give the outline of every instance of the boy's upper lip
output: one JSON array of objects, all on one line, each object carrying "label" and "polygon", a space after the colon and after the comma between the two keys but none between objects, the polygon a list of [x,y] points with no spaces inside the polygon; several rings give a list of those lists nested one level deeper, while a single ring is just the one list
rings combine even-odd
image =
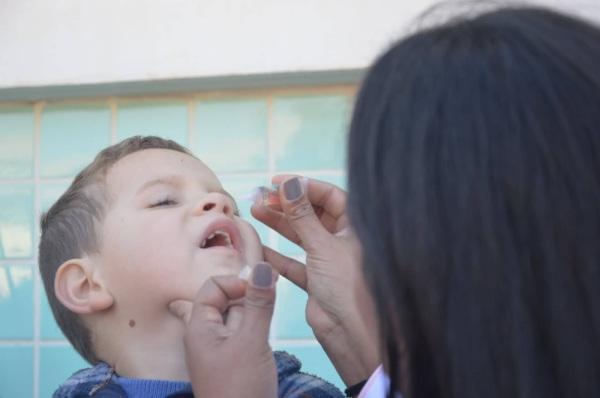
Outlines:
[{"label": "boy's upper lip", "polygon": [[222,231],[228,234],[231,242],[234,249],[240,253],[244,252],[243,251],[243,244],[240,232],[236,224],[233,220],[228,217],[223,215],[216,217],[207,224],[202,233],[200,239],[198,243],[198,247],[201,247],[203,242],[212,234],[217,231]]}]

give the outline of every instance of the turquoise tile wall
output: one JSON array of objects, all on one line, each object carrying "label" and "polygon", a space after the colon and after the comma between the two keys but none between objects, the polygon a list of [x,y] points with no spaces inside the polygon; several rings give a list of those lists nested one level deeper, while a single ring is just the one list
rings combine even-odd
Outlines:
[{"label": "turquoise tile wall", "polygon": [[0,388],[0,398],[25,397],[32,397],[34,389],[33,356],[33,347],[30,345],[26,346],[14,345],[12,346],[0,346],[0,373],[1,377]]},{"label": "turquoise tile wall", "polygon": [[0,259],[21,258],[31,258],[33,254],[34,203],[33,188],[30,184],[15,184],[13,185],[0,185]]},{"label": "turquoise tile wall", "polygon": [[305,311],[307,295],[304,291],[289,281],[282,278],[278,281],[277,292],[276,309],[272,325],[272,332],[277,338],[286,340],[303,339],[311,339],[315,337],[305,320]]},{"label": "turquoise tile wall", "polygon": [[117,120],[117,141],[136,135],[156,135],[173,140],[183,145],[187,144],[188,127],[187,114],[187,106],[185,102],[139,102],[135,103],[126,103],[118,105]]},{"label": "turquoise tile wall", "polygon": [[3,321],[0,330],[0,339],[33,339],[33,319],[30,315],[33,311],[33,290],[32,265],[22,265],[4,265],[0,266],[0,319],[9,321]]},{"label": "turquoise tile wall", "polygon": [[346,131],[348,122],[347,118],[350,102],[347,96],[305,96],[301,97],[276,97],[273,101],[273,148],[277,170],[304,170],[337,169],[343,168],[345,145],[344,132]]},{"label": "turquoise tile wall", "polygon": [[267,130],[267,101],[263,99],[238,100],[202,102],[197,106],[197,128],[193,148],[196,154],[217,172],[244,172],[257,171],[264,172],[268,171]]},{"label": "turquoise tile wall", "polygon": [[2,168],[0,168],[0,178],[12,179],[19,178],[29,178],[33,176],[34,123],[34,113],[32,108],[21,108],[9,109],[0,110],[0,159],[2,159]]},{"label": "turquoise tile wall", "polygon": [[110,109],[107,105],[63,106],[49,106],[41,113],[40,150],[40,176],[50,178],[72,177],[81,169],[94,158],[99,151],[110,143],[111,121]]},{"label": "turquoise tile wall", "polygon": [[40,374],[39,383],[40,397],[51,397],[57,386],[65,380],[77,370],[89,366],[72,347],[68,346],[42,346],[40,349]]},{"label": "turquoise tile wall", "polygon": [[[176,97],[138,100],[118,98],[68,103],[0,105],[0,397],[49,397],[60,382],[87,364],[70,346],[54,321],[37,269],[37,249],[40,217],[68,187],[73,177],[104,147],[136,134],[154,134],[174,140],[188,147],[217,173],[223,185],[237,200],[240,212],[256,229],[263,243],[299,260],[303,259],[301,249],[253,219],[250,214],[251,203],[241,198],[258,185],[269,185],[270,178],[276,173],[299,173],[344,186],[344,141],[352,97],[349,90],[320,90],[320,94],[296,92],[259,92],[251,95],[229,96]],[[278,284],[278,299],[271,332],[271,340],[275,348],[287,350],[303,360],[305,369],[343,386],[306,323],[304,312],[306,293],[282,278]]]}]

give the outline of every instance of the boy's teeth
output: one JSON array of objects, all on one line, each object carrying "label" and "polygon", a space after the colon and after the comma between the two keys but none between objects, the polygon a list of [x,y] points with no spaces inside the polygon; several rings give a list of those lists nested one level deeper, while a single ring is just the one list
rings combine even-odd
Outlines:
[{"label": "boy's teeth", "polygon": [[233,248],[232,242],[230,237],[228,233],[220,230],[217,230],[214,232],[205,239],[203,240],[201,244],[201,248],[202,248],[206,247],[207,241],[214,238],[218,235],[222,236],[225,242],[225,246],[229,248]]}]

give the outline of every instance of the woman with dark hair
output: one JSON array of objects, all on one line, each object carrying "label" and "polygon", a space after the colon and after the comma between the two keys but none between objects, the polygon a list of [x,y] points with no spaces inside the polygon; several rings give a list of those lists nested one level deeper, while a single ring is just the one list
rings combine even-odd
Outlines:
[{"label": "woman with dark hair", "polygon": [[[380,361],[384,364],[368,382],[361,396],[385,396],[377,387],[408,397],[600,397],[600,156],[600,29],[582,20],[540,8],[503,8],[470,18],[457,19],[404,38],[377,60],[367,75],[356,101],[349,139],[349,230],[344,192],[326,183],[279,175],[283,215],[257,205],[253,215],[304,247],[307,252],[307,267],[267,249],[266,258],[280,273],[308,291],[307,320],[344,380],[354,395]],[[361,263],[377,316],[372,318],[370,298],[357,272]],[[207,355],[190,348],[188,361],[206,361]],[[224,360],[211,366],[234,366]]]}]

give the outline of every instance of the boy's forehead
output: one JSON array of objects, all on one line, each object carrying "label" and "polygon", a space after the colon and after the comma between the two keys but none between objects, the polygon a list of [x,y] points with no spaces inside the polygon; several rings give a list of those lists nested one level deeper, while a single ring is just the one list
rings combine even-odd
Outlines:
[{"label": "boy's forehead", "polygon": [[118,189],[135,189],[149,181],[167,177],[178,176],[183,179],[189,179],[200,182],[216,189],[222,187],[216,176],[203,162],[185,153],[168,149],[145,149],[128,155],[117,161],[109,170],[106,177],[106,181],[109,188]]}]

